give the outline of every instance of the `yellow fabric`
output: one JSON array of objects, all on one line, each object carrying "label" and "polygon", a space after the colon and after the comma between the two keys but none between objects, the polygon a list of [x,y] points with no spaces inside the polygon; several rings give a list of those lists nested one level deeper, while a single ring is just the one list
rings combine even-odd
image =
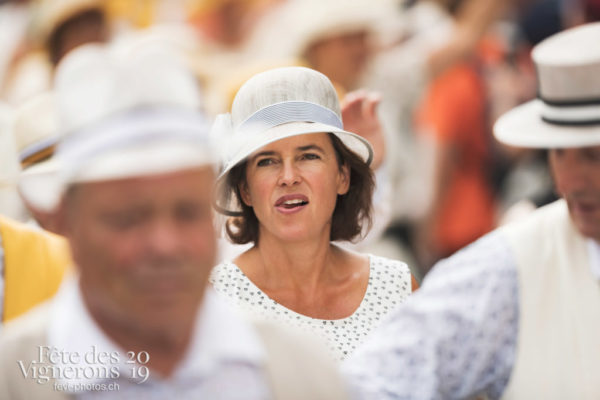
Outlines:
[{"label": "yellow fabric", "polygon": [[57,290],[68,267],[72,264],[68,245],[65,239],[59,236],[44,232],[36,231],[20,223],[6,219],[0,216],[0,232],[4,254],[4,307],[2,316],[5,322],[19,316],[38,304],[52,297]]},{"label": "yellow fabric", "polygon": [[129,22],[134,28],[145,28],[151,26],[155,21],[158,3],[158,0],[108,0],[106,3],[106,8],[110,21],[123,20]]}]

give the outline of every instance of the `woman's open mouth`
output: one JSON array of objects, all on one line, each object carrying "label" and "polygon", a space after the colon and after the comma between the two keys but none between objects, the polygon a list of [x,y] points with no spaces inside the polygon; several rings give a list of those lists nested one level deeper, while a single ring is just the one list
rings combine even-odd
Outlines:
[{"label": "woman's open mouth", "polygon": [[296,212],[304,208],[309,202],[307,197],[303,195],[297,194],[287,195],[281,197],[276,201],[275,206],[280,212],[285,213],[291,213]]}]

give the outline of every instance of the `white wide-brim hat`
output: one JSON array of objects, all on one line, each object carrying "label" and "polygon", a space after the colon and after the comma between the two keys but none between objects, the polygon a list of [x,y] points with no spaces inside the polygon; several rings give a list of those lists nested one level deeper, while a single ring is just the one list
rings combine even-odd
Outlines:
[{"label": "white wide-brim hat", "polygon": [[538,70],[538,98],[515,108],[500,117],[494,126],[494,135],[501,142],[512,146],[534,148],[568,148],[600,145],[600,23],[592,23],[564,31],[549,38],[537,45],[531,54]]},{"label": "white wide-brim hat", "polygon": [[222,157],[224,166],[217,180],[217,196],[214,207],[221,213],[231,216],[240,216],[242,211],[234,189],[228,185],[228,176],[231,169],[245,160],[252,154],[267,145],[276,141],[299,135],[324,132],[333,134],[340,139],[345,146],[369,165],[373,157],[373,151],[369,142],[361,136],[343,129],[339,101],[333,85],[325,75],[312,69],[301,67],[287,67],[273,69],[256,75],[246,82],[239,90],[234,100],[231,114],[220,115],[215,122],[212,135],[226,145]]},{"label": "white wide-brim hat", "polygon": [[173,54],[150,47],[134,48],[127,52],[104,45],[86,45],[72,51],[59,64],[55,78],[55,96],[61,139],[52,162],[29,169],[21,176],[21,192],[27,199],[33,199],[42,211],[51,211],[55,209],[62,196],[71,184],[115,180],[163,174],[199,167],[215,166],[218,160],[209,136],[210,126],[204,114],[200,111],[201,97],[193,76]]}]

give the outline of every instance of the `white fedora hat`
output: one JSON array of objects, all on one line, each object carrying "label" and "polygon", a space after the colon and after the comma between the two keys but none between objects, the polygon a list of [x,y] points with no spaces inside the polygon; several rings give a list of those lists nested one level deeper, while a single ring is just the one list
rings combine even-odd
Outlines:
[{"label": "white fedora hat", "polygon": [[[59,184],[54,198],[59,199],[69,185],[76,183],[113,180],[167,173],[201,166],[214,165],[217,159],[209,138],[209,124],[200,109],[201,99],[195,80],[189,71],[170,53],[150,47],[132,48],[128,53],[102,45],[85,45],[71,52],[59,64],[55,78],[55,95],[59,126],[62,137],[55,154]],[[53,190],[48,186],[40,190]]]},{"label": "white fedora hat", "polygon": [[232,216],[241,215],[241,206],[237,200],[234,189],[227,186],[227,177],[232,168],[245,160],[248,156],[268,144],[285,138],[310,133],[329,132],[337,136],[349,150],[355,153],[367,164],[371,163],[373,155],[372,147],[367,140],[356,134],[343,130],[339,100],[333,85],[325,75],[312,69],[301,67],[286,67],[274,69],[257,74],[245,83],[238,92],[233,102],[231,114],[220,115],[214,125],[213,134],[220,136],[221,142],[225,142],[224,167],[217,181],[217,196],[214,207],[223,214]]},{"label": "white fedora hat", "polygon": [[544,148],[561,148],[580,147],[600,145],[600,23],[592,23],[564,31],[549,38],[537,45],[531,53],[537,68],[538,76],[538,98],[515,108],[500,117],[494,126],[494,134],[500,142],[519,147]]}]

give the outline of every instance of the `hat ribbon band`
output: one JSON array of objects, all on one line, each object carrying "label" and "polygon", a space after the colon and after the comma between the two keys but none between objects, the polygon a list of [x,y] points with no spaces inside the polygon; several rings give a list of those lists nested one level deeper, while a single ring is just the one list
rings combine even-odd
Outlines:
[{"label": "hat ribbon band", "polygon": [[45,139],[44,139],[34,143],[28,146],[22,150],[19,156],[21,162],[23,163],[27,160],[34,156],[35,156],[39,153],[48,149],[53,149],[56,145],[58,141],[58,137],[50,137]]},{"label": "hat ribbon band", "polygon": [[564,103],[550,103],[542,100],[542,108],[541,112],[542,120],[548,123],[559,125],[568,125],[577,126],[596,125],[600,124],[600,102],[572,103],[574,104]]},{"label": "hat ribbon band", "polygon": [[242,132],[248,130],[266,130],[285,123],[294,122],[306,122],[321,123],[343,129],[343,124],[341,118],[335,112],[330,109],[315,103],[303,101],[286,101],[267,106],[255,112],[239,125],[237,132]]}]

